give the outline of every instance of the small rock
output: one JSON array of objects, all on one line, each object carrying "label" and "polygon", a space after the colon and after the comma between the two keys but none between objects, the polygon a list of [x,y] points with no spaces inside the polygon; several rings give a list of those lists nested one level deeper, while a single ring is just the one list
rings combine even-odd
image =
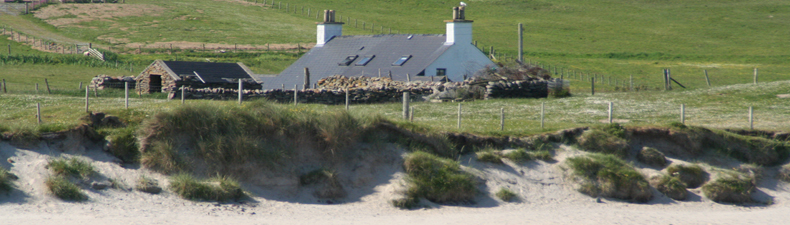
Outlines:
[{"label": "small rock", "polygon": [[110,182],[95,182],[95,181],[91,183],[91,188],[97,190],[102,190],[107,188],[112,185]]},{"label": "small rock", "polygon": [[143,192],[153,194],[157,194],[161,192],[162,190],[162,188],[157,186],[147,186],[143,187],[137,187],[137,190]]},{"label": "small rock", "polygon": [[603,203],[602,199],[600,198],[602,197],[596,197],[596,203]]},{"label": "small rock", "polygon": [[15,163],[15,161],[13,159],[9,158],[6,160],[10,163]]}]

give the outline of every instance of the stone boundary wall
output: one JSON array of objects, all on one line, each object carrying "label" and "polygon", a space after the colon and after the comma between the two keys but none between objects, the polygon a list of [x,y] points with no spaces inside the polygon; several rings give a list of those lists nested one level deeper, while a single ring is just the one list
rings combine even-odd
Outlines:
[{"label": "stone boundary wall", "polygon": [[503,81],[495,82],[488,82],[484,99],[501,98],[543,98],[548,97],[548,82],[543,80],[534,80],[530,81],[519,81],[507,82]]},{"label": "stone boundary wall", "polygon": [[134,89],[136,85],[136,81],[135,81],[134,77],[129,76],[125,77],[113,77],[105,75],[98,75],[92,79],[90,83],[90,87],[95,87],[100,90],[107,88],[124,89],[125,85],[124,84],[125,82],[129,82],[129,88]]},{"label": "stone boundary wall", "polygon": [[[392,88],[383,88],[379,89],[349,89],[349,100],[351,104],[366,104],[377,103],[398,102],[402,101],[403,92],[409,91],[411,101],[422,101],[424,96],[430,95],[433,91],[429,88],[398,89]],[[309,89],[307,90],[298,90],[298,102],[300,103],[341,104],[345,104],[345,90]],[[216,88],[198,88],[184,87],[185,99],[238,100],[238,93],[237,89]],[[258,99],[266,99],[282,103],[292,103],[294,99],[294,90],[272,89],[274,90],[243,90],[243,100]],[[177,99],[181,98],[181,91],[170,92],[169,99]]]}]

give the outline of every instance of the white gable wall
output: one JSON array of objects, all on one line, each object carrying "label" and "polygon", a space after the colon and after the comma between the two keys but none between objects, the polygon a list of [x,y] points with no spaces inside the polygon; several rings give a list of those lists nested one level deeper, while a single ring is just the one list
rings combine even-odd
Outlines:
[{"label": "white gable wall", "polygon": [[448,49],[431,64],[425,69],[425,76],[436,76],[436,68],[445,68],[447,77],[453,82],[463,81],[464,75],[470,77],[480,70],[484,68],[488,65],[494,66],[494,64],[485,54],[470,43],[456,43]]}]

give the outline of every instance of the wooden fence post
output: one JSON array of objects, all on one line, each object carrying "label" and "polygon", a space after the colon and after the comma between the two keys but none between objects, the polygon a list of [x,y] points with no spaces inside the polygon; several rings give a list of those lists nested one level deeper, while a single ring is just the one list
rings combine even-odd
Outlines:
[{"label": "wooden fence post", "polygon": [[51,94],[51,90],[49,85],[48,83],[48,79],[45,78],[45,83],[48,94]]},{"label": "wooden fence post", "polygon": [[86,89],[85,96],[85,109],[86,113],[87,113],[91,112],[89,110],[89,98],[90,88],[86,86],[85,91]]},{"label": "wooden fence post", "polygon": [[754,129],[753,122],[754,117],[753,116],[753,108],[751,105],[749,108],[749,123],[750,129]]},{"label": "wooden fence post", "polygon": [[632,91],[634,90],[633,85],[633,75],[630,75],[629,82],[629,90]]},{"label": "wooden fence post", "polygon": [[462,110],[462,103],[460,103],[458,104],[457,121],[457,127],[460,131],[461,127]]},{"label": "wooden fence post", "polygon": [[505,113],[504,108],[501,108],[500,113],[500,131],[504,131],[505,123]]},{"label": "wooden fence post", "polygon": [[185,102],[185,88],[183,85],[181,88],[181,104],[183,105]]},{"label": "wooden fence post", "polygon": [[707,85],[710,87],[711,86],[707,70],[704,70],[704,73]]},{"label": "wooden fence post", "polygon": [[541,121],[541,129],[545,128],[544,127],[545,110],[545,102],[542,102],[541,105],[540,119]]},{"label": "wooden fence post", "polygon": [[242,79],[239,79],[238,82],[238,102],[241,106],[242,103],[243,95],[243,86]]},{"label": "wooden fence post", "polygon": [[595,93],[595,77],[590,78],[592,79],[591,82],[591,95],[594,95]]},{"label": "wooden fence post", "polygon": [[128,82],[124,82],[125,94],[125,109],[128,109],[129,107],[129,93],[128,95],[129,90],[128,86]]},{"label": "wooden fence post", "polygon": [[40,125],[42,123],[41,114],[41,104],[39,103],[37,103],[37,113],[36,115],[38,124]]},{"label": "wooden fence post", "polygon": [[608,119],[608,123],[613,123],[613,102],[609,102]]},{"label": "wooden fence post", "polygon": [[685,104],[681,104],[680,113],[680,117],[681,123],[685,124]]},{"label": "wooden fence post", "polygon": [[757,84],[758,80],[758,68],[754,68],[754,84]]},{"label": "wooden fence post", "polygon": [[350,105],[350,98],[349,89],[346,89],[345,92],[345,107],[346,111],[349,111]]},{"label": "wooden fence post", "polygon": [[406,91],[403,92],[402,109],[402,116],[404,120],[407,120],[409,117],[409,113],[408,111],[410,107],[409,108],[410,98],[410,92]]},{"label": "wooden fence post", "polygon": [[297,106],[298,104],[298,85],[295,85],[294,88],[294,106]]}]

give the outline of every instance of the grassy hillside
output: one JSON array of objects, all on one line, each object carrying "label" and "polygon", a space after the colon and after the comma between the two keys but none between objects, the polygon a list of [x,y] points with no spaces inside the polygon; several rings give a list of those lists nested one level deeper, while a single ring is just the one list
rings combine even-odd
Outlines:
[{"label": "grassy hillside", "polygon": [[[553,1],[539,0],[468,1],[467,18],[475,21],[474,35],[481,48],[495,47],[498,52],[512,56],[516,53],[517,23],[523,23],[525,28],[525,53],[528,60],[561,69],[609,75],[622,80],[633,74],[635,82],[656,88],[661,86],[661,69],[671,68],[676,79],[690,88],[706,87],[703,71],[707,69],[714,85],[724,85],[751,82],[753,68],[760,68],[761,81],[787,80],[790,67],[785,63],[790,57],[785,51],[790,44],[784,40],[790,33],[790,7],[778,0],[745,1],[729,0],[705,1],[701,0],[679,1],[614,0],[602,1],[568,0]],[[444,33],[444,20],[451,17],[451,9],[457,2],[430,0],[421,1],[409,0],[291,0],[282,2],[282,8],[290,5],[289,12],[279,8],[279,1],[272,7],[250,1],[176,0],[170,1],[130,0],[123,10],[143,9],[140,13],[115,15],[105,9],[95,9],[96,14],[112,16],[106,19],[92,19],[54,27],[48,24],[51,30],[70,37],[104,44],[147,43],[179,41],[236,44],[297,43],[312,43],[314,35],[315,9],[334,9],[344,21],[352,20],[345,27],[345,34],[369,34],[381,32],[380,26],[402,33]],[[48,17],[47,22],[85,16],[70,10],[68,4],[62,11],[77,13]],[[302,7],[313,9],[313,14],[309,17],[301,12]],[[374,30],[361,30],[363,21],[368,29],[371,23],[377,24]],[[574,86],[585,89],[589,84],[574,82]]]}]

